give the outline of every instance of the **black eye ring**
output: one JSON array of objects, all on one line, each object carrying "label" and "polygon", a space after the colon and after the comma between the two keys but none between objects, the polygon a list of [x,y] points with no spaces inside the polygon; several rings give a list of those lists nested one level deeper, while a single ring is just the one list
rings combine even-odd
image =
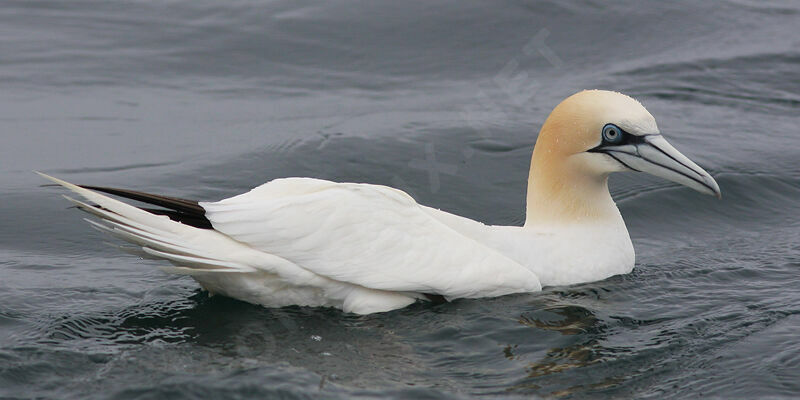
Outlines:
[{"label": "black eye ring", "polygon": [[602,130],[602,137],[604,142],[611,144],[620,144],[623,140],[624,132],[617,126],[613,124],[606,124]]}]

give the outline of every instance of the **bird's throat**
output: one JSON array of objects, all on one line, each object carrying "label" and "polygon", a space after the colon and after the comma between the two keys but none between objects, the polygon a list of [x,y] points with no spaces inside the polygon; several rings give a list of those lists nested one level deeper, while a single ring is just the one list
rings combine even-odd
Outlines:
[{"label": "bird's throat", "polygon": [[608,175],[599,176],[588,174],[566,163],[553,163],[547,164],[547,168],[537,168],[537,164],[533,163],[530,173],[527,193],[526,226],[554,224],[605,222],[611,220],[617,221],[621,219],[619,211],[608,192]]}]

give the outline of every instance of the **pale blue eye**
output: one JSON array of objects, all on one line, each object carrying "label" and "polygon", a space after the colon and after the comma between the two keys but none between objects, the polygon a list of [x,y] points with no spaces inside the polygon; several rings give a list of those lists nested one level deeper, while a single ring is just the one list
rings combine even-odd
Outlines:
[{"label": "pale blue eye", "polygon": [[618,144],[622,142],[623,138],[623,132],[620,128],[613,124],[607,124],[603,127],[602,134],[603,141],[612,144]]}]

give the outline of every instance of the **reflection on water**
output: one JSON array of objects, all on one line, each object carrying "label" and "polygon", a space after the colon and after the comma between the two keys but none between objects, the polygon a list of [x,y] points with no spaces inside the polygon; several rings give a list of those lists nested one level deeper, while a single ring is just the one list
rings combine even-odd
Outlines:
[{"label": "reflection on water", "polygon": [[[532,391],[539,394],[561,397],[580,392],[609,388],[622,380],[618,377],[606,377],[597,382],[574,384],[565,388],[557,388],[553,381],[540,378],[555,374],[562,374],[571,370],[586,367],[604,361],[606,357],[613,357],[612,350],[602,346],[606,329],[602,322],[589,310],[576,304],[550,307],[526,313],[520,316],[518,320],[520,324],[534,328],[555,332],[567,337],[568,345],[547,349],[544,355],[536,361],[528,362],[525,369],[527,378],[511,387],[510,391]],[[507,346],[504,350],[505,357],[512,360],[517,359],[514,353],[514,346]],[[578,381],[584,381],[587,377]]]},{"label": "reflection on water", "polygon": [[600,329],[597,326],[598,320],[591,311],[582,307],[575,305],[565,305],[539,310],[521,315],[519,319],[519,323],[525,325],[542,329],[559,332],[564,335],[575,335],[584,333],[595,332]]}]

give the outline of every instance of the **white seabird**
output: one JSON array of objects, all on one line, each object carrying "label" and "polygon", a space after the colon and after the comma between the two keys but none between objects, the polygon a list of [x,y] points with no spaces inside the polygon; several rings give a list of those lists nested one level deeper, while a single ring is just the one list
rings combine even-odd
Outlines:
[{"label": "white seabird", "polygon": [[[95,227],[134,245],[125,249],[142,256],[167,260],[174,265],[165,271],[190,275],[210,292],[269,307],[294,305],[334,307],[360,314],[388,311],[422,300],[490,297],[515,293],[540,291],[542,286],[577,284],[631,272],[634,266],[634,250],[624,222],[608,190],[607,181],[611,172],[628,171],[646,172],[719,197],[721,192],[713,177],[671,146],[661,135],[651,114],[638,101],[617,92],[595,90],[579,92],[560,103],[545,121],[534,148],[528,182],[525,226],[492,226],[418,204],[405,192],[381,185],[332,182],[308,178],[275,179],[248,192],[216,202],[198,202],[118,189],[76,185],[39,173],[95,204],[66,197],[81,209],[99,218],[99,222],[86,219]],[[140,209],[99,193],[103,192],[164,207],[160,209]]]}]

